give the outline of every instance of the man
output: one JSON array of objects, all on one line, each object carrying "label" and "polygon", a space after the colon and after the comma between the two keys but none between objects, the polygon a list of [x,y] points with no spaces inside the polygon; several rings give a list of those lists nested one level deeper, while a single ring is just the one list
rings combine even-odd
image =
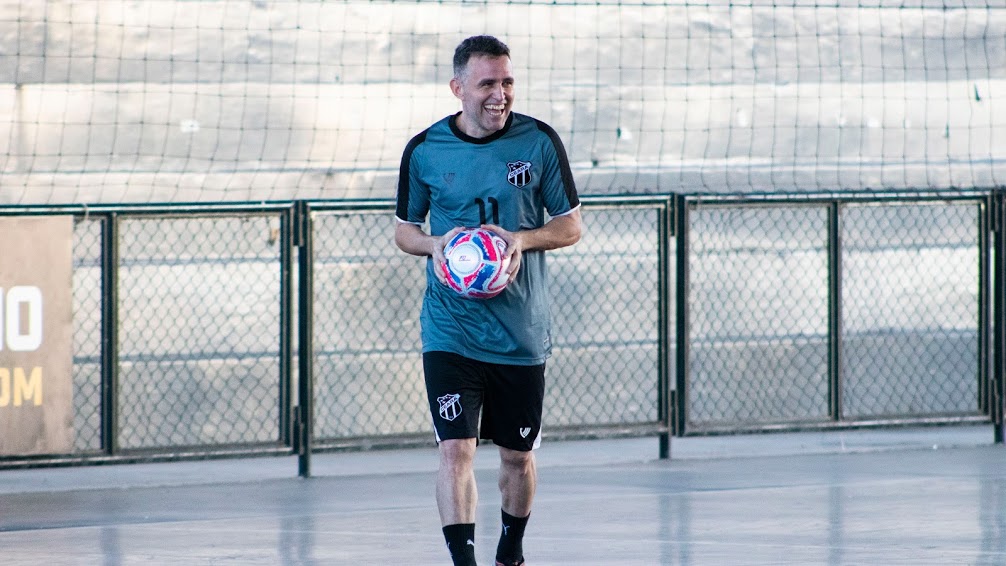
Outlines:
[{"label": "man", "polygon": [[[502,496],[502,530],[496,553],[497,566],[524,565],[522,542],[538,480],[533,451],[540,443],[545,361],[551,351],[549,307],[544,251],[576,244],[582,234],[579,202],[565,150],[555,131],[543,122],[512,112],[515,84],[508,46],[492,36],[476,36],[463,40],[455,49],[451,90],[461,102],[462,111],[439,121],[409,141],[402,158],[396,208],[396,244],[406,253],[427,257],[427,286],[421,314],[424,374],[439,451],[436,498],[447,545],[455,565],[475,565],[474,537],[477,494],[473,463],[478,438],[493,440],[500,452],[499,488]],[[483,225],[507,241],[509,284],[502,294],[482,301],[454,294],[436,267],[444,261],[443,247],[460,229]],[[430,234],[421,229],[428,215]]]}]

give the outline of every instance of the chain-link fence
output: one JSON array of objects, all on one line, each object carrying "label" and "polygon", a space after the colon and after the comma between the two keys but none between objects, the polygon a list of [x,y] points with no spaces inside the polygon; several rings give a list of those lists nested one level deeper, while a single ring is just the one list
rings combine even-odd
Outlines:
[{"label": "chain-link fence", "polygon": [[689,251],[686,294],[689,307],[687,375],[679,384],[684,392],[679,425],[686,433],[898,421],[948,422],[988,418],[985,385],[988,381],[986,316],[989,279],[988,199],[982,194],[947,199],[849,198],[842,200],[736,200],[696,199],[688,202],[687,224],[682,227]]},{"label": "chain-link fence", "polygon": [[670,204],[598,205],[587,209],[583,237],[577,245],[550,253],[550,270],[554,327],[554,354],[549,364],[545,422],[549,426],[572,429],[596,427],[643,427],[661,424],[665,416],[664,398],[666,374],[667,317],[667,297],[661,291],[667,287],[666,247]]},{"label": "chain-link fence", "polygon": [[103,295],[102,233],[105,226],[105,217],[78,217],[74,227],[73,258],[73,311],[74,327],[73,380],[75,450],[84,453],[100,451],[102,445],[102,400],[103,396],[102,379],[102,307],[107,300]]},{"label": "chain-link fence", "polygon": [[[590,434],[593,429],[660,429],[662,393],[661,304],[663,233],[668,217],[669,198],[657,199],[596,199],[587,205],[590,216],[582,241],[573,247],[549,253],[549,266],[552,310],[554,321],[553,356],[548,363],[544,424],[547,435]],[[357,442],[378,443],[386,436],[428,443],[433,436],[422,371],[419,316],[425,283],[425,260],[403,254],[392,241],[391,203],[381,210],[326,210],[323,205],[314,207],[313,229],[314,425],[315,446],[322,448],[357,438]]]},{"label": "chain-link fence", "polygon": [[[585,196],[583,238],[576,246],[548,252],[554,351],[547,370],[545,433],[553,438],[687,434],[921,423],[991,422],[1001,442],[1005,296],[1003,278],[994,276],[1004,263],[1003,192],[976,191],[945,195],[720,197],[715,195]],[[425,281],[424,260],[400,252],[393,243],[392,201],[296,201],[259,204],[22,208],[2,209],[2,215],[61,214],[75,217],[73,237],[73,453],[36,456],[0,456],[0,467],[64,463],[271,453],[310,456],[311,451],[432,443],[421,365],[419,315]]]},{"label": "chain-link fence", "polygon": [[982,407],[979,391],[982,374],[979,364],[983,335],[980,316],[981,258],[989,253],[980,234],[985,207],[982,201],[909,204],[865,205],[845,207],[842,219],[842,330],[843,358],[841,414],[850,418],[876,418],[900,415],[976,415]]},{"label": "chain-link fence", "polygon": [[730,426],[827,419],[828,415],[828,212],[825,207],[735,206],[699,206],[691,211],[689,270],[691,312],[690,347],[691,354],[687,412],[689,429],[714,425]]},{"label": "chain-link fence", "polygon": [[425,284],[425,266],[418,259],[399,252],[393,241],[393,220],[388,210],[364,212],[315,212],[314,227],[314,435],[320,441],[346,438],[417,434],[430,430],[419,346],[419,309]]},{"label": "chain-link fence", "polygon": [[[74,215],[73,252],[73,409],[74,453],[27,461],[94,461],[122,458],[175,458],[187,454],[289,452],[290,389],[289,312],[282,299],[290,294],[289,242],[280,237],[290,207],[200,207],[57,209],[42,212]],[[2,458],[11,466],[23,461],[15,456]]]},{"label": "chain-link fence", "polygon": [[280,259],[279,241],[273,230],[278,230],[279,216],[218,216],[123,218],[119,223],[118,299],[119,303],[119,444],[126,449],[278,442],[281,437],[279,428]]}]

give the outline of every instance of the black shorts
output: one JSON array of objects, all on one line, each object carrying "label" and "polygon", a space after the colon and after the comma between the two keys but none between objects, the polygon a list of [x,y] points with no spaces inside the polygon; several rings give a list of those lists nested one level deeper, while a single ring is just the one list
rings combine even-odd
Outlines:
[{"label": "black shorts", "polygon": [[[476,438],[485,439],[505,448],[522,451],[529,451],[539,446],[543,404],[545,364],[528,366],[486,363],[447,352],[425,352],[423,356],[426,387],[437,440]],[[478,422],[481,410],[481,428]]]}]

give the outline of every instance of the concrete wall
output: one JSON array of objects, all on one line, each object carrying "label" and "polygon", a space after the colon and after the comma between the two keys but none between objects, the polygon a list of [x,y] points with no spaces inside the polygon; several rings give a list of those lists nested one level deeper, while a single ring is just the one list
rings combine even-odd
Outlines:
[{"label": "concrete wall", "polygon": [[401,150],[410,137],[459,106],[448,90],[452,48],[463,36],[486,32],[501,36],[511,45],[519,88],[516,109],[548,120],[563,136],[583,192],[739,191],[938,187],[1003,184],[1006,174],[1006,11],[985,2],[841,3],[826,6],[668,2],[657,6],[612,2],[577,4],[484,2],[132,1],[121,0],[24,2],[2,0],[0,8],[0,203],[234,200],[392,196]]}]

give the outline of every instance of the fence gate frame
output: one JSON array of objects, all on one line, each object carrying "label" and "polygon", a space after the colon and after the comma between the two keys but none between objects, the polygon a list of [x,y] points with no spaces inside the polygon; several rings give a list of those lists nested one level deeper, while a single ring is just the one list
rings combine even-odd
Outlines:
[{"label": "fence gate frame", "polygon": [[[743,433],[873,428],[912,425],[944,425],[992,422],[994,430],[994,443],[1003,444],[1004,381],[1006,375],[1006,275],[1000,276],[1006,267],[1006,239],[1003,228],[1006,211],[1006,192],[1002,188],[949,191],[884,192],[876,191],[847,193],[735,195],[705,194],[677,194],[675,216],[677,250],[675,303],[677,336],[675,359],[676,375],[674,436],[694,436]],[[828,381],[828,420],[823,422],[774,423],[732,427],[728,430],[695,426],[689,422],[689,395],[692,383],[691,332],[691,215],[699,207],[793,207],[812,206],[827,209],[828,314],[827,367]],[[843,385],[842,380],[842,251],[841,224],[844,210],[851,204],[899,204],[969,202],[978,207],[976,234],[978,258],[977,369],[979,412],[973,415],[949,416],[912,416],[897,418],[850,419],[842,414]]]}]

